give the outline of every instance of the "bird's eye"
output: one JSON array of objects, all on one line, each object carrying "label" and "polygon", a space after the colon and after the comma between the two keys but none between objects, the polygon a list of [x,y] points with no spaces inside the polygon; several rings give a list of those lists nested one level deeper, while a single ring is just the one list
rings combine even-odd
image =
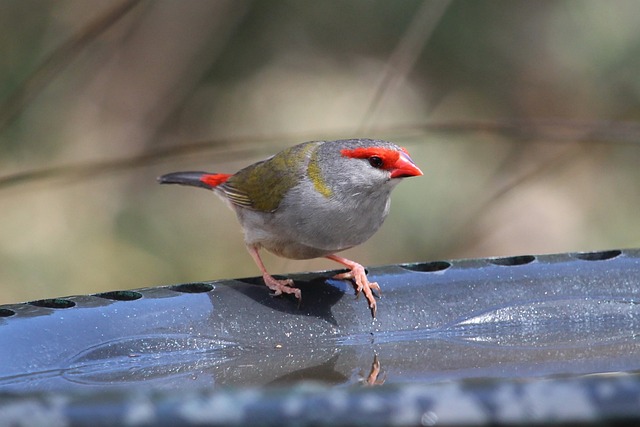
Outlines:
[{"label": "bird's eye", "polygon": [[383,161],[381,157],[377,156],[372,156],[368,158],[370,165],[375,168],[381,168],[383,165]]}]

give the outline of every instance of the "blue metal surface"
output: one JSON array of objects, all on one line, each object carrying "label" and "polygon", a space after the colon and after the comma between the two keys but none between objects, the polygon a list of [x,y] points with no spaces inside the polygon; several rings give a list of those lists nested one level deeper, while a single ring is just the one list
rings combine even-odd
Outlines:
[{"label": "blue metal surface", "polygon": [[[330,272],[290,275],[302,290],[303,302],[299,309],[293,297],[270,297],[267,288],[256,278],[140,289],[87,296],[77,296],[0,307],[0,394],[0,409],[31,402],[49,409],[51,396],[65,396],[63,418],[75,414],[77,423],[82,424],[82,401],[96,409],[104,400],[112,402],[111,410],[126,410],[132,392],[156,414],[184,404],[225,397],[253,389],[253,403],[279,396],[329,396],[339,391],[358,401],[390,398],[402,406],[411,390],[435,397],[414,404],[420,414],[441,424],[465,395],[480,408],[477,423],[493,422],[508,399],[528,397],[530,407],[553,406],[564,421],[599,421],[619,413],[640,419],[640,383],[635,374],[640,365],[640,249],[618,251],[434,262],[371,268],[368,274],[383,287],[376,320],[372,319],[363,298],[355,299],[350,283],[326,279]],[[582,418],[570,418],[576,406],[557,404],[557,395],[569,391],[571,396],[587,396],[581,401],[590,412]],[[363,390],[360,386],[370,373],[376,356],[382,367],[377,379],[384,386]],[[601,390],[609,390],[620,402],[635,404],[615,411]],[[525,406],[512,420],[527,421]],[[360,409],[360,417],[367,417],[366,405]],[[308,393],[308,383],[321,384]]]}]

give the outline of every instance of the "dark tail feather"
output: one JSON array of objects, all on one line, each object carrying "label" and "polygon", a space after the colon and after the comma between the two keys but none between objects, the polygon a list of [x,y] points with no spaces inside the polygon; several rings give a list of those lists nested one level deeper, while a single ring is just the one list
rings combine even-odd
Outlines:
[{"label": "dark tail feather", "polygon": [[232,175],[226,174],[219,174],[195,171],[189,171],[187,172],[177,172],[164,175],[157,178],[158,182],[162,184],[175,184],[199,187],[207,189],[212,189],[225,182]]}]

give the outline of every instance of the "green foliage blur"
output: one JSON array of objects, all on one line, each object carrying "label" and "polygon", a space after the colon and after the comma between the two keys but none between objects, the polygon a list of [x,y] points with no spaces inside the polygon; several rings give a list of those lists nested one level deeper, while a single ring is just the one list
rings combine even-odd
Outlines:
[{"label": "green foliage blur", "polygon": [[[179,170],[203,170],[229,173],[297,142],[365,136],[388,139],[406,147],[426,175],[406,180],[394,191],[391,214],[383,228],[367,243],[344,254],[368,266],[452,258],[579,251],[640,246],[640,25],[640,2],[632,0],[485,1],[335,0],[314,2],[275,0],[156,1],[4,0],[0,6],[0,303],[166,284],[259,275],[245,248],[234,214],[205,190],[157,185],[155,176]],[[265,262],[272,273],[340,268],[327,260],[289,261],[266,255]]]}]

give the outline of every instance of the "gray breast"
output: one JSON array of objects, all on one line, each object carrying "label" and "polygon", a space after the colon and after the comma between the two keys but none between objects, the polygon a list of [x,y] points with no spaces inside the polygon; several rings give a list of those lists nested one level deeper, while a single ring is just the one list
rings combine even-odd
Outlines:
[{"label": "gray breast", "polygon": [[278,240],[283,240],[316,249],[327,254],[346,249],[360,244],[369,239],[381,226],[389,211],[390,192],[393,186],[383,186],[368,194],[358,193],[347,195],[335,195],[327,197],[315,191],[310,183],[306,182],[298,186],[285,197],[280,209],[275,212],[270,224]]}]

